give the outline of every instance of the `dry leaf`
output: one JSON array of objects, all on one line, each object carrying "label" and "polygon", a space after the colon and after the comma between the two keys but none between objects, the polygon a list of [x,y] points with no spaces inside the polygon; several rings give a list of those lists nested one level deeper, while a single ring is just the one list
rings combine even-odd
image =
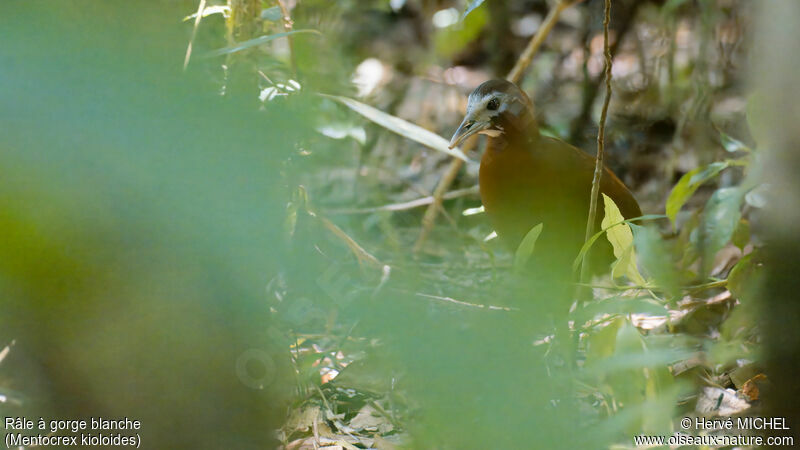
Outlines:
[{"label": "dry leaf", "polygon": [[742,393],[750,399],[750,401],[755,401],[759,399],[759,388],[758,384],[761,382],[766,381],[767,377],[763,374],[759,374],[745,382],[742,388]]}]

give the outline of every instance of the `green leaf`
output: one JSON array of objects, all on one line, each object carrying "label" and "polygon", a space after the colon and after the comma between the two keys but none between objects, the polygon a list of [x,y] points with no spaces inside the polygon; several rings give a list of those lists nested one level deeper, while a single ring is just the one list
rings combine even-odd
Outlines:
[{"label": "green leaf", "polygon": [[741,250],[744,250],[744,247],[749,243],[750,239],[750,222],[742,217],[739,221],[735,229],[731,238],[732,243]]},{"label": "green leaf", "polygon": [[728,283],[727,287],[734,296],[741,301],[743,300],[748,301],[755,298],[754,294],[760,286],[763,281],[763,265],[753,253],[750,253],[737,262],[728,275]]},{"label": "green leaf", "polygon": [[638,252],[642,266],[648,275],[654,279],[658,287],[666,292],[671,298],[679,294],[678,285],[679,276],[671,254],[660,234],[655,228],[651,227],[638,226],[630,224],[634,237],[634,245]]},{"label": "green leaf", "polygon": [[693,231],[691,239],[695,245],[703,259],[702,269],[704,274],[710,270],[714,255],[729,242],[741,216],[741,206],[744,196],[739,186],[717,189],[706,204],[703,219],[699,227]]},{"label": "green leaf", "polygon": [[325,97],[339,102],[373,122],[393,132],[433,149],[468,162],[472,162],[459,148],[449,149],[449,142],[445,139],[430,131],[392,115],[388,114],[373,107],[347,97],[319,94]]},{"label": "green leaf", "polygon": [[640,221],[660,219],[667,217],[663,215],[644,215],[638,217],[618,222],[606,227],[601,226],[602,229],[594,234],[590,239],[585,242],[575,259],[572,266],[573,272],[577,272],[581,263],[596,240],[603,235],[606,231],[612,227],[618,226],[625,223],[630,223]]},{"label": "green leaf", "polygon": [[666,203],[666,215],[670,220],[674,227],[677,214],[681,208],[700,186],[707,181],[716,176],[729,165],[729,161],[723,162],[716,162],[704,167],[698,167],[683,175],[671,192]]},{"label": "green leaf", "polygon": [[208,58],[230,54],[261,45],[265,43],[279,38],[286,37],[290,35],[307,33],[321,35],[319,31],[311,29],[298,29],[300,30],[295,30],[268,35],[261,36],[256,38],[235,44],[235,45],[216,50],[207,53],[202,57]]},{"label": "green leaf", "polygon": [[719,132],[720,134],[721,142],[726,151],[733,153],[739,151],[750,152],[752,151],[747,145],[720,130]]},{"label": "green leaf", "polygon": [[534,250],[536,242],[543,228],[543,224],[539,223],[530,230],[523,239],[516,250],[513,263],[515,270],[522,271],[530,258]]},{"label": "green leaf", "polygon": [[636,256],[633,244],[633,235],[630,226],[626,223],[622,223],[618,226],[611,226],[617,223],[624,222],[625,219],[620,212],[617,206],[610,197],[603,193],[603,198],[605,210],[605,214],[601,224],[602,228],[607,229],[606,234],[607,238],[612,245],[614,254],[617,259],[612,268],[612,277],[615,278],[626,276],[637,284],[642,285],[646,284],[646,282],[639,272],[636,263]]},{"label": "green leaf", "polygon": [[468,5],[463,14],[462,19],[469,15],[473,10],[477,8],[483,4],[485,0],[472,0]]},{"label": "green leaf", "polygon": [[627,325],[622,327],[619,333],[624,336],[618,336],[617,349],[615,355],[598,362],[593,369],[600,373],[615,370],[650,368],[655,368],[660,366],[664,366],[691,355],[690,349],[682,348],[667,348],[650,351],[644,351],[637,348],[636,344],[635,337],[632,333],[637,329],[631,325]]},{"label": "green leaf", "polygon": [[434,36],[434,47],[437,53],[444,57],[449,58],[461,51],[471,42],[475,41],[485,29],[489,19],[489,15],[485,8],[475,8],[468,16],[464,16],[462,21],[458,26],[454,26],[438,29]]},{"label": "green leaf", "polygon": [[[581,262],[583,261],[586,255],[596,240],[606,232],[605,228],[595,233],[589,240],[587,240],[584,244],[573,262],[573,267],[572,265],[573,272],[577,272],[580,267]],[[619,225],[618,223],[614,225]]]},{"label": "green leaf", "polygon": [[614,354],[616,346],[618,332],[620,328],[626,321],[624,317],[617,317],[605,326],[593,332],[589,333],[586,342],[586,360],[587,364],[591,364],[609,357]]},{"label": "green leaf", "polygon": [[764,208],[767,203],[767,199],[769,195],[770,186],[768,183],[764,183],[755,187],[748,192],[745,196],[745,200],[747,204],[755,208]]}]

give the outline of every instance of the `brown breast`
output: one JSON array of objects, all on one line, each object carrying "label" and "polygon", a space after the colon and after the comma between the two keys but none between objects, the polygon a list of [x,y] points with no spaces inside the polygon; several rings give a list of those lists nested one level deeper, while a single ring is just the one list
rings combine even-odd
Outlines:
[{"label": "brown breast", "polygon": [[[503,241],[514,250],[529,230],[540,222],[544,224],[543,232],[537,244],[537,249],[553,253],[570,253],[569,258],[574,258],[583,242],[595,158],[558,139],[537,136],[509,142],[501,139],[490,139],[481,161],[479,180],[482,202],[495,230]],[[613,199],[625,218],[630,218],[642,215],[639,206],[628,189],[610,170],[606,169],[601,181],[601,191]],[[604,213],[602,199],[597,217],[597,230]]]}]

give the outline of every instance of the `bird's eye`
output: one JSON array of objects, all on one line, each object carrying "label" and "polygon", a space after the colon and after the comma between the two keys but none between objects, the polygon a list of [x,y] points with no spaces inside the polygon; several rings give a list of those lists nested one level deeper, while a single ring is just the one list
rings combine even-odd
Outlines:
[{"label": "bird's eye", "polygon": [[487,109],[493,111],[498,109],[499,107],[499,100],[496,98],[492,98],[487,104]]}]

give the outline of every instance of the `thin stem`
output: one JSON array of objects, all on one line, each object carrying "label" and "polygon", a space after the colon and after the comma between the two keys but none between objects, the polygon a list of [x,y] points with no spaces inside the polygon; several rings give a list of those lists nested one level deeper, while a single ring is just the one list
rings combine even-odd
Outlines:
[{"label": "thin stem", "polygon": [[[406,202],[389,204],[375,207],[339,209],[328,210],[324,211],[327,215],[344,214],[369,214],[379,212],[390,212],[401,211],[432,204],[435,200],[434,195],[424,197]],[[469,196],[475,196],[479,193],[478,186],[450,191],[441,196],[443,200],[447,200]]]},{"label": "thin stem", "polygon": [[566,9],[582,0],[577,0],[571,1],[563,0],[558,2],[556,6],[549,11],[540,28],[529,42],[526,48],[517,60],[517,62],[505,79],[516,84],[520,81],[525,71],[532,61],[533,58],[552,29],[557,22],[562,12]]},{"label": "thin stem", "polygon": [[[607,115],[612,93],[611,81],[612,71],[612,61],[609,43],[609,31],[611,0],[605,0],[605,7],[603,25],[605,66],[605,82],[606,92],[601,112],[598,130],[597,141],[597,155],[591,190],[589,214],[587,220],[585,239],[586,242],[594,235],[594,226],[597,213],[597,208],[601,179],[604,166],[605,134],[605,127]],[[584,283],[588,275],[588,269],[587,256],[582,261],[580,280]]]},{"label": "thin stem", "polygon": [[[433,193],[433,201],[426,210],[422,220],[422,230],[413,248],[414,253],[419,252],[422,248],[435,223],[436,216],[442,207],[442,203],[445,195],[463,166],[464,161],[455,157],[451,162],[445,174],[436,187]],[[475,141],[477,141],[477,136],[465,142],[462,150],[466,152],[471,148],[475,146]]]},{"label": "thin stem", "polygon": [[193,46],[199,26],[200,21],[201,21],[206,4],[206,0],[200,0],[191,36],[188,44],[183,66],[183,70],[185,71],[188,65],[191,55]]}]

